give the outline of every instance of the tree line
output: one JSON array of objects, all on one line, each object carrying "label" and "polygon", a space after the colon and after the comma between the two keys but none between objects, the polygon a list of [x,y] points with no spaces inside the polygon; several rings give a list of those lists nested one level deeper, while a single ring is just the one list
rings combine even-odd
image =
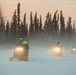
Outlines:
[{"label": "tree line", "polygon": [[42,18],[41,14],[39,19],[37,16],[37,11],[34,16],[34,18],[31,11],[30,14],[30,24],[27,24],[26,15],[26,13],[24,13],[23,21],[22,19],[21,21],[20,15],[21,11],[20,10],[20,5],[21,7],[20,3],[17,4],[17,8],[16,11],[15,9],[12,17],[12,21],[10,23],[7,19],[7,22],[5,22],[4,17],[2,13],[1,7],[0,10],[0,41],[5,40],[3,41],[7,40],[10,41],[8,40],[12,40],[22,37],[31,38],[29,39],[36,38],[41,38],[52,39],[50,38],[55,39],[74,39],[75,35],[76,37],[75,21],[74,20],[72,25],[72,20],[70,16],[68,18],[67,23],[65,23],[65,16],[64,18],[63,13],[61,9],[59,14],[58,11],[59,10],[56,10],[53,16],[53,19],[51,13],[49,12],[47,13],[45,23],[44,21],[44,25],[42,22]]}]

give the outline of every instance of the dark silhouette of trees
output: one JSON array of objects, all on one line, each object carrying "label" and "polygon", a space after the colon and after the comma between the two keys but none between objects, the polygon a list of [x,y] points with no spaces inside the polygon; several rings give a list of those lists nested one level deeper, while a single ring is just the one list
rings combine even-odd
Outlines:
[{"label": "dark silhouette of trees", "polygon": [[73,29],[72,38],[74,41],[75,42],[74,38],[75,40],[76,38],[76,30],[75,25],[75,21],[74,19],[73,25]]},{"label": "dark silhouette of trees", "polygon": [[0,39],[3,39],[5,35],[4,36],[5,32],[5,22],[2,10],[1,5],[0,8]]},{"label": "dark silhouette of trees", "polygon": [[60,14],[60,33],[61,37],[64,37],[65,35],[65,23],[62,11],[61,9]]},{"label": "dark silhouette of trees", "polygon": [[20,36],[26,36],[24,37],[28,36],[28,29],[26,21],[26,13],[24,14],[23,23],[21,23],[21,27],[20,27],[21,29],[20,34],[21,32]]},{"label": "dark silhouette of trees", "polygon": [[44,26],[44,33],[45,31],[44,35],[49,37],[51,33],[52,30],[51,29],[52,24],[50,23],[52,23],[51,20],[51,15],[48,11],[46,18],[46,20]]},{"label": "dark silhouette of trees", "polygon": [[58,36],[59,34],[59,27],[58,23],[59,19],[59,14],[57,14],[58,10],[56,10],[56,12],[54,14],[52,22],[53,28],[53,36],[54,38]]},{"label": "dark silhouette of trees", "polygon": [[9,25],[10,25],[8,20],[7,20],[5,32],[5,37],[8,38],[9,36]]},{"label": "dark silhouette of trees", "polygon": [[66,33],[66,35],[69,39],[72,35],[72,31],[73,32],[71,21],[71,17],[70,16],[67,22]]},{"label": "dark silhouette of trees", "polygon": [[18,19],[17,26],[17,35],[20,36],[20,20],[21,22],[20,17],[20,3],[18,3],[17,8],[17,21]]},{"label": "dark silhouette of trees", "polygon": [[1,23],[0,21],[0,36],[4,36],[5,30],[5,22],[2,16],[0,19]]},{"label": "dark silhouette of trees", "polygon": [[42,35],[42,29],[43,31],[42,26],[42,18],[40,14],[39,26],[39,32],[38,30],[39,34],[40,38]]},{"label": "dark silhouette of trees", "polygon": [[34,22],[33,24],[34,20],[33,22],[32,11],[30,14],[30,22],[29,31],[29,35],[31,38],[34,34]]},{"label": "dark silhouette of trees", "polygon": [[75,36],[75,20],[73,23],[73,33]]},{"label": "dark silhouette of trees", "polygon": [[26,22],[26,12],[24,15],[23,23],[24,27],[23,31],[24,29],[24,36],[28,36],[28,26]]},{"label": "dark silhouette of trees", "polygon": [[34,16],[34,18],[31,11],[30,14],[30,23],[29,25],[26,21],[26,13],[25,13],[22,21],[20,18],[20,12],[21,14],[20,9],[20,3],[18,3],[17,8],[17,10],[15,10],[12,17],[12,21],[9,22],[8,19],[6,23],[5,22],[1,7],[0,8],[0,41],[4,39],[6,39],[4,40],[11,39],[9,40],[10,42],[12,38],[13,40],[12,39],[12,43],[14,39],[17,39],[21,37],[28,37],[26,38],[30,37],[30,39],[35,38],[44,39],[42,38],[46,39],[50,38],[54,39],[58,39],[62,40],[63,39],[67,39],[65,40],[69,39],[69,40],[74,38],[75,40],[74,36],[75,38],[76,35],[75,20],[73,23],[72,25],[72,20],[70,16],[68,20],[67,19],[67,23],[66,25],[65,21],[66,23],[65,18],[63,15],[63,13],[61,9],[59,14],[57,9],[55,13],[52,16],[50,12],[47,13],[46,18],[43,24],[42,21],[42,16],[41,14],[38,20],[37,11]]},{"label": "dark silhouette of trees", "polygon": [[34,18],[34,35],[37,36],[38,34],[38,30],[39,26],[38,28],[39,23],[39,19],[37,17],[37,13],[36,11]]},{"label": "dark silhouette of trees", "polygon": [[17,31],[16,33],[17,25],[17,19],[16,10],[15,10],[12,18],[12,22],[11,29],[11,33],[12,35],[11,36],[17,37],[16,36]]}]

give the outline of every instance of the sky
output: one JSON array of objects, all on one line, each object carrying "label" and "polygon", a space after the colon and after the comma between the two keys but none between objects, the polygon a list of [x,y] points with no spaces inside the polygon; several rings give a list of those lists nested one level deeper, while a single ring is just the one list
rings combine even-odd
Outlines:
[{"label": "sky", "polygon": [[46,15],[49,11],[51,13],[52,17],[53,17],[55,10],[56,12],[57,8],[59,13],[61,9],[63,12],[63,14],[65,18],[66,21],[70,15],[72,18],[72,20],[76,20],[76,0],[0,0],[0,1],[4,15],[6,20],[7,20],[7,19],[11,21],[11,19],[15,9],[17,9],[17,5],[19,1],[21,4],[21,14],[20,15],[22,20],[24,13],[26,13],[27,18],[27,22],[29,22],[30,16],[30,12],[32,12],[34,17],[36,11],[38,14],[38,18],[41,14],[42,16],[43,22],[46,18]]}]

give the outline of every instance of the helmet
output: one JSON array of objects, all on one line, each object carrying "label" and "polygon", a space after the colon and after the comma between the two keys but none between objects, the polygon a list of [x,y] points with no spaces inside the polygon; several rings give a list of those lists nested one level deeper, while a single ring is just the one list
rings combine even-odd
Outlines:
[{"label": "helmet", "polygon": [[21,37],[20,36],[20,40],[23,40],[25,38]]},{"label": "helmet", "polygon": [[58,44],[56,45],[61,46],[61,43],[59,42],[56,43]]},{"label": "helmet", "polygon": [[60,44],[60,42],[57,42],[57,44]]}]

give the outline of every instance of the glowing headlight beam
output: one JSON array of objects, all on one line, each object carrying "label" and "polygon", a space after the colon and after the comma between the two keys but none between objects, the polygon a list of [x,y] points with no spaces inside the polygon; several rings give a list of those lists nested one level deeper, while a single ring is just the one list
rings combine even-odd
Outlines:
[{"label": "glowing headlight beam", "polygon": [[56,51],[59,51],[61,49],[59,48],[55,48]]},{"label": "glowing headlight beam", "polygon": [[23,50],[23,48],[20,48],[20,50]]},{"label": "glowing headlight beam", "polygon": [[74,48],[71,50],[75,51],[76,49]]},{"label": "glowing headlight beam", "polygon": [[17,47],[16,50],[19,50],[21,48]]},{"label": "glowing headlight beam", "polygon": [[21,47],[17,47],[16,50],[21,51],[24,49]]}]

